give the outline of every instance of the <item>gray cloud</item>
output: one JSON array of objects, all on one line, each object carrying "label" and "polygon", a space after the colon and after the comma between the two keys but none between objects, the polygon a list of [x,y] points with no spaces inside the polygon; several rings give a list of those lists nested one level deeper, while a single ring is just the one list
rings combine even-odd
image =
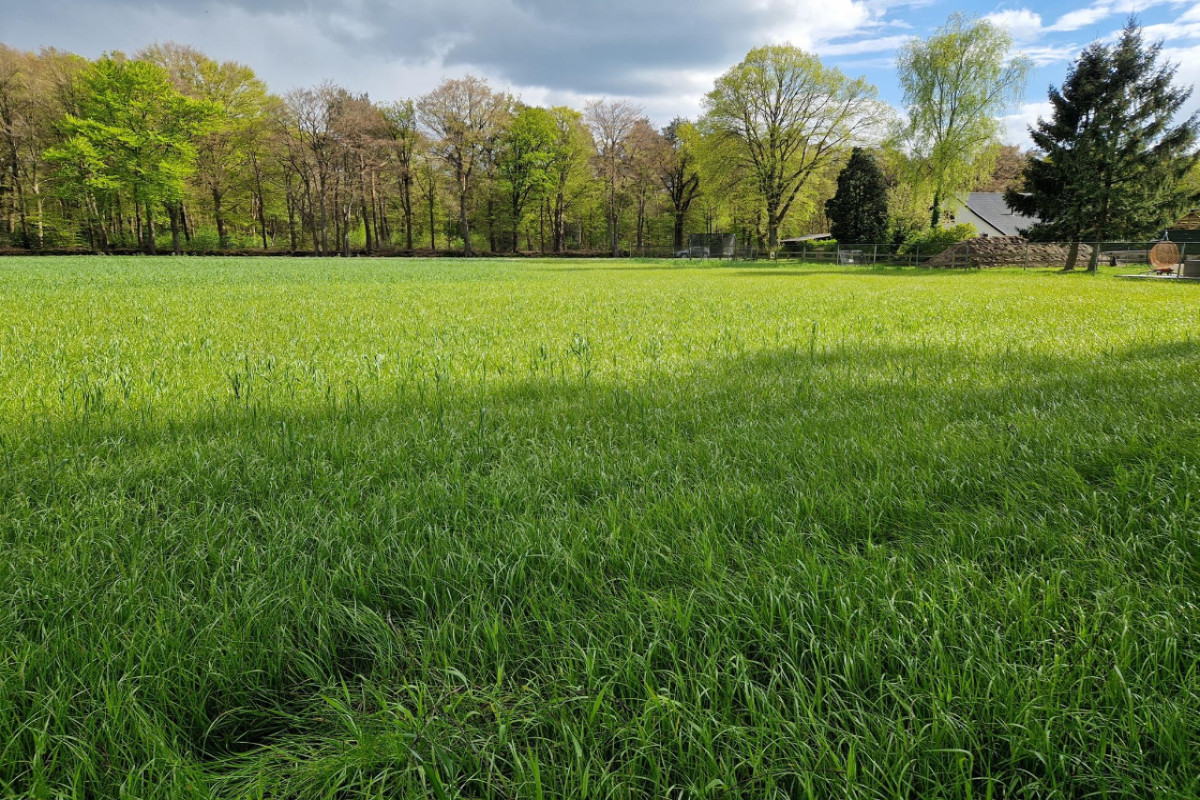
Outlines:
[{"label": "gray cloud", "polygon": [[749,48],[767,41],[790,40],[805,47],[845,36],[866,36],[878,28],[884,11],[864,0],[696,0],[685,7],[671,0],[613,0],[604,4],[577,0],[337,0],[301,3],[272,0],[134,2],[127,0],[50,0],[37,6],[36,15],[23,0],[0,0],[4,28],[0,40],[22,47],[52,45],[94,56],[106,49],[134,50],[153,41],[175,40],[192,43],[216,57],[237,59],[253,66],[278,90],[328,77],[377,95],[396,96],[423,91],[442,76],[472,70],[514,87],[552,95],[620,95],[655,103],[669,97],[695,96],[696,75],[710,77],[742,57]]}]

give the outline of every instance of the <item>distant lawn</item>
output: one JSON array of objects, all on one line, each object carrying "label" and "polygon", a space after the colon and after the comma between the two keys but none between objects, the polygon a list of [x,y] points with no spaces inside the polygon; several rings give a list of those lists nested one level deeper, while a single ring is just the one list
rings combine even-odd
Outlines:
[{"label": "distant lawn", "polygon": [[1200,287],[1038,271],[960,272],[677,262],[97,258],[0,259],[0,795],[25,797],[232,798],[1197,798],[1200,787]]}]

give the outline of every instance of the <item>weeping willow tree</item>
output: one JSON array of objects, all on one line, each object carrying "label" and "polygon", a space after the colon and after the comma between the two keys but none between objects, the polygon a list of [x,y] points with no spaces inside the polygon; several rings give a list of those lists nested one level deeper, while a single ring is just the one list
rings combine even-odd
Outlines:
[{"label": "weeping willow tree", "polygon": [[1022,99],[1030,64],[1026,59],[1009,57],[1013,41],[1006,32],[989,22],[954,13],[945,25],[927,39],[912,39],[901,51],[897,65],[909,121],[903,139],[914,160],[918,178],[931,190],[930,228],[938,227],[946,199],[971,188],[990,173],[999,147],[1000,122],[997,117]]}]

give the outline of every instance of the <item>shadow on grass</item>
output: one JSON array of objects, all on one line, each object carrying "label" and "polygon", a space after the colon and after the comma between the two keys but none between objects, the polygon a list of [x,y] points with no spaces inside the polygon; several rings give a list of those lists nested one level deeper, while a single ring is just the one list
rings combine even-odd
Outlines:
[{"label": "shadow on grass", "polygon": [[533,269],[537,271],[550,272],[583,272],[608,271],[633,272],[638,271],[656,272],[661,271],[710,270],[725,269],[745,265],[753,262],[723,262],[715,260],[697,261],[681,260],[677,262],[659,263],[646,263],[613,261],[594,263],[588,266],[538,266]]},{"label": "shadow on grass", "polygon": [[[792,755],[856,742],[876,784],[899,769],[937,779],[936,745],[976,748],[988,771],[1016,784],[1047,773],[1077,797],[1087,788],[1061,758],[1005,761],[999,725],[943,742],[922,738],[940,716],[920,699],[938,692],[963,704],[962,717],[1016,713],[977,689],[979,670],[995,669],[1016,710],[1038,704],[1079,739],[1071,751],[1096,771],[1137,758],[1180,779],[1193,765],[1180,755],[1131,748],[1113,761],[1108,730],[1125,730],[1127,708],[1042,679],[1028,642],[1053,642],[1075,629],[1093,632],[1064,662],[1104,671],[1110,628],[1127,648],[1152,629],[1106,624],[1098,600],[1134,586],[1127,604],[1170,615],[1196,600],[1195,588],[1179,584],[1172,528],[1153,536],[1142,503],[1187,525],[1196,515],[1162,486],[1197,449],[1197,417],[1147,412],[1151,397],[1177,409],[1194,400],[1193,342],[1130,347],[1098,361],[1013,352],[985,355],[943,346],[756,351],[629,383],[608,383],[578,374],[482,388],[387,387],[300,406],[228,402],[186,421],[93,420],[52,432],[13,430],[0,466],[0,505],[10,523],[0,575],[0,606],[10,609],[5,645],[21,657],[0,664],[0,686],[15,685],[0,736],[94,741],[96,772],[79,771],[72,751],[46,761],[51,786],[79,781],[97,796],[112,795],[129,772],[164,762],[164,743],[181,743],[171,758],[216,772],[247,752],[251,768],[280,768],[283,744],[305,752],[324,735],[349,747],[362,737],[336,729],[339,720],[384,721],[407,748],[436,744],[465,763],[538,749],[548,775],[572,777],[563,729],[600,763],[636,761],[640,751],[632,733],[672,702],[670,724],[652,735],[676,774],[694,768],[669,745],[694,726],[708,732],[713,762],[747,763],[760,741],[718,735],[734,724],[800,732],[784,744]],[[1159,713],[1178,690],[1157,658],[1131,658],[1122,677]],[[788,702],[811,696],[810,679],[835,687],[847,715],[810,730]],[[389,701],[424,692],[411,706],[433,708],[409,730]],[[870,738],[888,718],[914,721],[879,735],[907,737],[909,756]],[[0,782],[19,791],[30,784],[23,757],[0,769]],[[1129,361],[1172,359],[1180,369],[1132,370]],[[1132,518],[1145,548],[1114,534]],[[718,676],[698,699],[687,699],[706,670]],[[501,720],[514,707],[536,723]],[[752,714],[739,697],[762,693]],[[1012,650],[997,654],[998,637],[1012,637]],[[914,633],[938,631],[936,648]],[[340,706],[339,690],[363,695]],[[1059,704],[1095,703],[1077,714]],[[162,781],[189,776],[149,772]]]},{"label": "shadow on grass", "polygon": [[842,268],[834,268],[825,266],[799,267],[790,265],[778,267],[764,265],[758,269],[743,269],[729,274],[741,277],[792,277],[825,276],[831,275],[849,277],[927,277],[943,271],[911,267],[891,267],[849,266]]}]

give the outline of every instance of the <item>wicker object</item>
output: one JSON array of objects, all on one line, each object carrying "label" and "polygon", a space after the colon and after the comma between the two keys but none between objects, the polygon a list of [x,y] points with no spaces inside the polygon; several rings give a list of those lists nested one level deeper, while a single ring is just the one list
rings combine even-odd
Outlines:
[{"label": "wicker object", "polygon": [[1161,241],[1154,245],[1149,252],[1149,262],[1156,269],[1172,268],[1179,264],[1180,260],[1180,251],[1178,247],[1175,243],[1168,241]]}]

